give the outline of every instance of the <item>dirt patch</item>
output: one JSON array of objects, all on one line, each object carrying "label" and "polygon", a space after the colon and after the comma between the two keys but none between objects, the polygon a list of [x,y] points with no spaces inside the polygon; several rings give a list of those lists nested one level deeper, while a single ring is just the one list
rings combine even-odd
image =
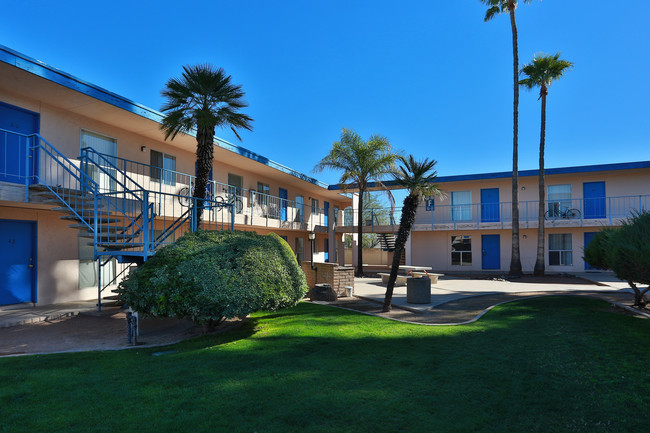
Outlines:
[{"label": "dirt patch", "polygon": [[[100,350],[117,350],[137,347],[127,344],[125,311],[117,307],[107,308],[100,313],[85,313],[60,319],[4,328],[0,328],[0,356],[28,354]],[[171,319],[148,318],[140,320],[139,328],[138,347],[150,347],[172,344],[202,334],[203,328],[195,325],[190,321]],[[237,319],[221,323],[216,330],[229,329],[242,320]]]}]

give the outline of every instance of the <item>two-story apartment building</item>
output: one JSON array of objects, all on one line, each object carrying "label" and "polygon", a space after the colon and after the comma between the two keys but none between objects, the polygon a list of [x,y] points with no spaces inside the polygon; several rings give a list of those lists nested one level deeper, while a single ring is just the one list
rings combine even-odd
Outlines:
[{"label": "two-story apartment building", "polygon": [[333,231],[336,212],[350,205],[351,200],[310,177],[239,146],[216,139],[209,195],[202,221],[196,221],[191,193],[195,169],[196,138],[178,135],[173,141],[165,141],[159,126],[163,114],[0,45],[0,306],[25,302],[45,304],[98,297],[98,291],[114,286],[130,264],[142,262],[159,248],[198,226],[208,229],[232,228],[263,233],[274,232],[286,239],[300,260],[310,260],[310,233],[315,233],[314,248],[316,261],[335,261],[341,237]]},{"label": "two-story apartment building", "polygon": [[[508,272],[510,267],[512,238],[511,172],[502,172],[438,177],[437,181],[445,197],[431,199],[419,207],[414,225],[405,252],[405,263],[422,266],[430,266],[436,270],[446,272]],[[567,272],[583,272],[591,269],[583,260],[583,248],[601,228],[607,226],[618,226],[635,211],[650,209],[650,161],[546,169],[545,180],[546,189],[545,222],[545,257],[546,271],[550,273]],[[532,272],[536,260],[538,216],[538,170],[526,170],[519,173],[520,252],[523,272]],[[369,220],[365,232],[396,233],[397,225],[381,225]],[[343,233],[351,233],[356,229],[348,226],[336,228]],[[397,211],[390,220],[399,225],[400,216]],[[384,182],[390,187],[392,182]]]}]

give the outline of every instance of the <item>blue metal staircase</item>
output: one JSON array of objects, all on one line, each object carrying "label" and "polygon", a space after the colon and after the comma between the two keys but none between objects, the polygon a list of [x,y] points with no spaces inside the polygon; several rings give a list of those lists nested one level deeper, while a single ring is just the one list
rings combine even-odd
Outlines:
[{"label": "blue metal staircase", "polygon": [[[198,226],[196,218],[196,199],[190,197],[184,198],[191,205],[183,207],[177,205],[180,195],[145,189],[124,170],[117,167],[114,157],[101,154],[90,148],[82,149],[80,157],[75,162],[69,159],[38,134],[26,135],[0,129],[0,138],[9,136],[20,146],[25,146],[24,152],[17,152],[27,161],[14,161],[24,169],[25,202],[36,199],[39,203],[52,204],[52,210],[64,213],[61,218],[70,222],[69,227],[77,229],[79,237],[88,239],[88,245],[92,245],[94,260],[99,261],[98,307],[101,311],[102,292],[108,284],[115,282],[101,282],[101,268],[114,259],[119,263],[142,264],[162,246],[171,242],[188,232],[195,231]],[[232,205],[211,202],[205,204],[205,208],[230,206],[233,215]],[[230,229],[235,225],[231,220]]]}]

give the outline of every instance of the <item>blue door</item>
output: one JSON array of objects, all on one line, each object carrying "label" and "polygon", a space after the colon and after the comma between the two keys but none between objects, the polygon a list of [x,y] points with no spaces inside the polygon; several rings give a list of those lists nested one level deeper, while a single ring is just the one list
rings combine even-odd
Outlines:
[{"label": "blue door", "polygon": [[329,239],[325,238],[327,239],[324,239],[324,252],[325,262],[329,262]]},{"label": "blue door", "polygon": [[[586,248],[593,238],[597,233],[598,232],[585,232],[584,235],[584,246],[585,250]],[[596,270],[596,268],[595,268],[590,265],[585,261],[585,270]]]},{"label": "blue door", "polygon": [[287,209],[288,205],[287,201],[288,197],[288,193],[286,189],[282,188],[279,188],[280,210],[280,220],[283,221],[287,221]]},{"label": "blue door", "polygon": [[[27,158],[33,139],[27,135],[39,132],[39,114],[6,104],[0,102],[0,130],[4,130],[14,132],[19,134],[13,134],[4,131],[0,131],[0,181],[25,184],[25,178],[33,176],[34,172],[34,161],[38,158]],[[35,181],[31,178],[30,183]]]},{"label": "blue door", "polygon": [[[324,212],[325,216],[324,220],[325,224],[329,231],[329,221],[328,217],[329,213],[329,206],[330,206],[329,202],[325,201],[324,202]],[[329,262],[329,240],[327,237],[324,241],[324,254],[325,262]]]},{"label": "blue door", "polygon": [[585,219],[589,219],[606,218],[606,206],[605,181],[600,181],[598,182],[583,182],[584,216]]},{"label": "blue door", "polygon": [[330,206],[329,202],[325,201],[324,202],[324,215],[325,213],[324,222],[325,226],[329,229],[328,217],[329,213],[329,206]]},{"label": "blue door", "polygon": [[482,269],[488,270],[495,269],[500,269],[500,235],[496,234],[497,235],[482,235]]},{"label": "blue door", "polygon": [[499,188],[489,188],[487,189],[481,189],[481,222],[500,222],[499,205]]},{"label": "blue door", "polygon": [[35,249],[35,240],[36,234],[34,222],[6,220],[0,220],[0,305],[4,305],[28,302],[36,302],[35,277],[36,264]]}]

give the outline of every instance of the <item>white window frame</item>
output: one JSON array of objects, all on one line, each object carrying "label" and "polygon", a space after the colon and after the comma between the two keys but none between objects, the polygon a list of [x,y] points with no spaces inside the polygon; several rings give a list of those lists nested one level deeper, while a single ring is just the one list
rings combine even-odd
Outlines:
[{"label": "white window frame", "polygon": [[560,216],[560,213],[572,208],[572,188],[571,184],[560,184],[556,185],[547,185],[547,211],[556,217]]},{"label": "white window frame", "polygon": [[472,221],[472,204],[471,191],[467,190],[465,191],[451,191],[451,217],[452,221]]},{"label": "white window frame", "polygon": [[[153,182],[160,183],[163,185],[176,186],[176,156],[160,151],[151,148],[150,153],[150,180]],[[153,156],[154,152],[161,155],[162,167],[154,164]],[[173,163],[171,169],[168,165],[168,161]],[[156,169],[160,176],[155,176]]]},{"label": "white window frame", "polygon": [[[564,267],[569,266],[573,266],[573,250],[572,233],[553,233],[548,235],[548,260],[549,266],[560,266]],[[559,242],[565,246],[561,249],[551,249],[552,244],[557,243],[552,241],[552,237],[555,239],[560,236],[564,237]],[[568,239],[568,243],[569,249],[566,248],[566,239]],[[556,257],[558,260],[552,260],[551,257]],[[551,262],[557,262],[555,264]]]},{"label": "white window frame", "polygon": [[[472,241],[472,235],[451,235],[450,257],[452,266],[472,266],[473,262]],[[455,238],[461,238],[460,241],[469,240],[469,251],[460,249],[456,251],[454,249],[454,245],[456,245]],[[454,255],[458,255],[458,259],[455,264]],[[469,260],[464,260],[464,257],[469,257]],[[467,245],[466,243],[462,243],[462,245]]]}]

